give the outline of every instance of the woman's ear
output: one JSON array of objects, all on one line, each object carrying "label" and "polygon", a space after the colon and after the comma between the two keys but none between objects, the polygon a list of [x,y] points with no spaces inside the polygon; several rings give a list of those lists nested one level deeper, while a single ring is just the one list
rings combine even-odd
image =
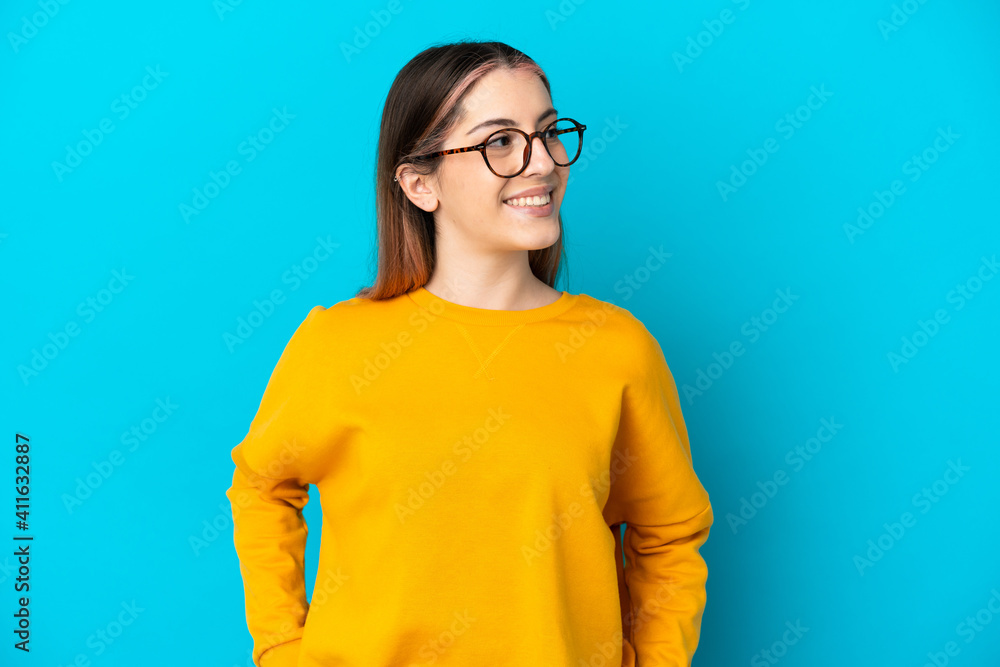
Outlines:
[{"label": "woman's ear", "polygon": [[418,174],[404,165],[397,169],[394,184],[400,188],[408,199],[415,205],[425,211],[432,212],[438,208],[439,203],[436,179],[431,175]]}]

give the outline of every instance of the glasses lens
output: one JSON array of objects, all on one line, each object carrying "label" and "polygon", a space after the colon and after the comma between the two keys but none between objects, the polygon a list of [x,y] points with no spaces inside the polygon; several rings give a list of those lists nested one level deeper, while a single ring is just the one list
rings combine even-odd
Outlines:
[{"label": "glasses lens", "polygon": [[526,142],[524,136],[517,132],[503,131],[497,131],[487,139],[485,154],[491,168],[501,176],[510,176],[519,172],[524,164],[524,156],[526,152]]},{"label": "glasses lens", "polygon": [[548,129],[546,143],[550,154],[558,166],[567,166],[576,160],[579,154],[582,138],[582,134],[577,128],[576,124],[569,120],[561,119]]},{"label": "glasses lens", "polygon": [[[526,166],[527,148],[524,136],[517,132],[499,131],[491,134],[486,143],[486,157],[491,168],[501,176],[511,176],[518,173]],[[560,166],[567,166],[576,160],[580,151],[581,133],[573,122],[568,120],[560,120],[550,126],[542,138],[554,162]]]}]

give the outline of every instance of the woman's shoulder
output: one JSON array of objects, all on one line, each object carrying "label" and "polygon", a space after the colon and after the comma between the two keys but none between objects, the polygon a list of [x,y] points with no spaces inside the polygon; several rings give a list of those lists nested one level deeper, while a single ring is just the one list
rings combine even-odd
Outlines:
[{"label": "woman's shoulder", "polygon": [[604,327],[610,325],[609,329],[620,335],[628,337],[643,337],[649,334],[648,330],[642,321],[626,307],[581,292],[575,296],[577,301],[577,316],[591,321],[596,325]]},{"label": "woman's shoulder", "polygon": [[380,323],[391,320],[405,296],[404,294],[390,299],[376,300],[359,296],[355,296],[337,301],[330,305],[319,304],[312,306],[302,322],[309,327],[327,331],[338,330],[342,332],[353,330],[364,332],[378,327]]},{"label": "woman's shoulder", "polygon": [[575,294],[575,306],[560,316],[568,325],[571,336],[578,346],[590,348],[599,356],[614,360],[629,368],[638,368],[646,365],[660,356],[659,343],[646,324],[627,307],[583,293]]}]

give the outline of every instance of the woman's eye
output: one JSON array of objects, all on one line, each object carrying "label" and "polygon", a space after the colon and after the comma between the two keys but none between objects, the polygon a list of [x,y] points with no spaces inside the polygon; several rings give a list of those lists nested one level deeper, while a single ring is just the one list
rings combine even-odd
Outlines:
[{"label": "woman's eye", "polygon": [[487,147],[497,148],[506,146],[509,142],[509,138],[506,134],[502,134],[495,137],[485,145],[489,146]]}]

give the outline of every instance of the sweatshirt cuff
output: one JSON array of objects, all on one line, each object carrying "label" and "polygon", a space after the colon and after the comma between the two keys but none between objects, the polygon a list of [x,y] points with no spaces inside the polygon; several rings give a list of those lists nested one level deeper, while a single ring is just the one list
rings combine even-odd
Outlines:
[{"label": "sweatshirt cuff", "polygon": [[301,639],[298,639],[277,645],[265,651],[260,658],[260,667],[297,667],[299,658]]}]

